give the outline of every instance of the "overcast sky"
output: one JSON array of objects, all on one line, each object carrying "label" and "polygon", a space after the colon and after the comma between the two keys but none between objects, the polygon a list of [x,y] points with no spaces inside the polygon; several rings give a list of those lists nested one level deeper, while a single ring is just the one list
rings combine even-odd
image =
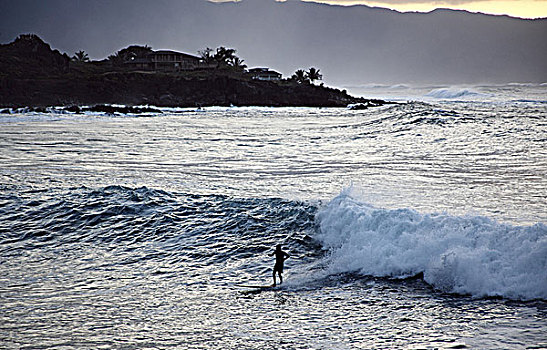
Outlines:
[{"label": "overcast sky", "polygon": [[21,33],[36,33],[53,47],[72,56],[76,51],[85,50],[92,59],[102,59],[131,44],[149,45],[154,49],[171,49],[193,54],[207,47],[225,46],[237,49],[239,55],[250,67],[267,66],[289,76],[297,69],[307,69],[313,66],[321,69],[326,83],[337,86],[373,83],[476,83],[547,82],[547,39],[547,20],[523,20],[500,16],[477,15],[456,11],[437,11],[425,14],[409,13],[403,14],[390,10],[359,6],[347,7],[297,1],[277,2],[273,0],[244,0],[240,2],[212,3],[205,0],[92,0],[0,0],[0,43],[10,42]]}]

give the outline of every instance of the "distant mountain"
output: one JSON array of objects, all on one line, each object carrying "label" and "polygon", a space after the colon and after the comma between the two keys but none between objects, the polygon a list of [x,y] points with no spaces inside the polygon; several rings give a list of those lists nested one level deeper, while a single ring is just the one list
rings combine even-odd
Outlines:
[{"label": "distant mountain", "polygon": [[70,54],[83,49],[93,58],[100,59],[128,44],[147,44],[156,49],[167,48],[193,53],[206,47],[226,46],[235,48],[248,66],[265,65],[289,75],[299,68],[307,69],[312,66],[320,68],[328,84],[341,85],[368,83],[480,83],[547,82],[547,19],[529,20],[449,10],[438,10],[428,13],[400,13],[391,10],[361,6],[344,7],[297,1],[277,2],[273,0],[245,0],[235,3],[213,3],[202,0],[160,0],[151,2],[146,0],[90,1],[50,0],[46,2],[0,0],[0,41],[9,42],[22,32],[33,32],[58,45],[60,50]]}]

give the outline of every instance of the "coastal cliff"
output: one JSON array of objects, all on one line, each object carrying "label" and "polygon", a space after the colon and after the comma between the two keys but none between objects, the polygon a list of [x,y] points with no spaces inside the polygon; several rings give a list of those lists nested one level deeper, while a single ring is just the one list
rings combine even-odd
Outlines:
[{"label": "coastal cliff", "polygon": [[185,72],[161,72],[136,70],[114,67],[107,62],[74,62],[67,55],[51,49],[49,45],[35,35],[22,35],[12,43],[0,46],[0,107],[111,104],[171,106],[183,107],[206,106],[298,106],[321,107],[344,107],[351,104],[374,102],[374,105],[382,105],[384,101],[352,97],[344,91],[317,85],[284,80],[278,81],[263,81],[255,80],[245,74],[226,69],[214,69]]}]

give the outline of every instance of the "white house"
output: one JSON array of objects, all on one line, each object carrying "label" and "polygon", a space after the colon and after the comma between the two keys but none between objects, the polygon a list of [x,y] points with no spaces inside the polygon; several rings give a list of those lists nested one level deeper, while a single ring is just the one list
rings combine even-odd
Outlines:
[{"label": "white house", "polygon": [[282,74],[278,72],[271,70],[268,68],[252,68],[254,69],[249,69],[249,74],[253,75],[252,76],[252,79],[268,81],[277,81],[281,79],[282,78]]}]

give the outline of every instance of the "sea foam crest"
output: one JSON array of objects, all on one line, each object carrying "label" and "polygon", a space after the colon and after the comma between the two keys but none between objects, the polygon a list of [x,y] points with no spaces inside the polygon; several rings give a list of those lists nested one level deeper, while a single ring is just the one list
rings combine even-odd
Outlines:
[{"label": "sea foam crest", "polygon": [[532,226],[514,226],[499,223],[485,217],[459,217],[442,214],[425,215],[409,209],[390,210],[377,208],[353,198],[348,193],[342,193],[317,213],[317,220],[320,226],[320,232],[317,237],[324,247],[330,250],[328,268],[330,273],[357,272],[370,276],[404,278],[423,273],[425,281],[436,288],[446,292],[479,296],[500,296],[513,299],[547,299],[547,226],[538,223]]},{"label": "sea foam crest", "polygon": [[467,98],[468,97],[487,97],[488,95],[477,92],[469,89],[463,88],[437,88],[439,89],[434,89],[427,93],[426,96],[441,99]]}]

